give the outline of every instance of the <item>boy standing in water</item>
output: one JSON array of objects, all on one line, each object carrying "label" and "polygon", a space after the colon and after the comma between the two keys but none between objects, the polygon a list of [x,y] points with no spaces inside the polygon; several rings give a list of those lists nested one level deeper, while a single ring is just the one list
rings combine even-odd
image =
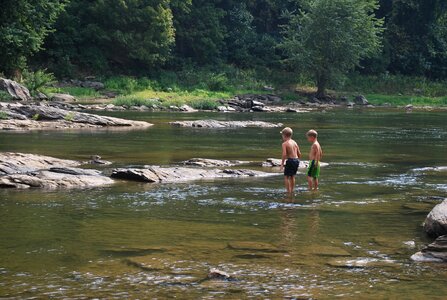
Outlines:
[{"label": "boy standing in water", "polygon": [[301,153],[298,145],[292,138],[293,132],[291,128],[287,127],[281,131],[283,141],[282,148],[282,153],[281,170],[284,170],[285,185],[286,189],[289,194],[293,192],[295,185],[295,177],[297,173],[299,165],[299,158],[301,157]]},{"label": "boy standing in water", "polygon": [[309,155],[309,164],[307,174],[309,190],[318,190],[318,179],[320,175],[320,162],[323,156],[323,152],[321,147],[317,139],[319,134],[314,130],[309,130],[306,134],[307,140],[312,144],[311,149]]}]

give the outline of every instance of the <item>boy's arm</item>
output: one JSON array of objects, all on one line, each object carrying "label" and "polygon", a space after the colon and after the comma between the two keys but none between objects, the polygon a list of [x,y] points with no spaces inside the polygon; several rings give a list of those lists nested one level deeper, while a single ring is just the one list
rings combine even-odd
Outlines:
[{"label": "boy's arm", "polygon": [[297,155],[300,160],[302,156],[302,155],[299,147],[297,143]]},{"label": "boy's arm", "polygon": [[285,143],[283,143],[282,146],[282,154],[281,167],[279,168],[283,169],[284,167],[285,160],[287,159],[287,151]]}]

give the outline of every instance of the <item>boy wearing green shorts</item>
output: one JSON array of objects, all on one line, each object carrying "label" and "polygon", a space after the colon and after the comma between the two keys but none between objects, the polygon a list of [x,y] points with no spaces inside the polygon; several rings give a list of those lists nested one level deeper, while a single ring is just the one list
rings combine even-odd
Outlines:
[{"label": "boy wearing green shorts", "polygon": [[323,156],[323,152],[321,147],[318,141],[318,133],[314,130],[309,130],[306,134],[307,140],[312,144],[311,149],[309,155],[309,165],[307,171],[308,185],[310,191],[314,190],[318,190],[318,181],[320,174],[320,162]]}]

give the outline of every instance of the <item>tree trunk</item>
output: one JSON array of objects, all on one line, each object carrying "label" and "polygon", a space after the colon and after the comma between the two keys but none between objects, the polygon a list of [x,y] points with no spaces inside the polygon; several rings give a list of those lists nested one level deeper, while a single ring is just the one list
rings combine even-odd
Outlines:
[{"label": "tree trunk", "polygon": [[327,81],[325,77],[326,76],[318,76],[317,79],[317,89],[316,98],[321,99],[325,98],[326,96],[326,91]]}]

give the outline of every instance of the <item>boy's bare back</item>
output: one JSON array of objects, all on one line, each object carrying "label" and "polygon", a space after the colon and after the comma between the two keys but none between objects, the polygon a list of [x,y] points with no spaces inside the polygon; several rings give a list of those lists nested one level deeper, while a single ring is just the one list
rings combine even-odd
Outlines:
[{"label": "boy's bare back", "polygon": [[323,152],[321,147],[318,141],[317,140],[312,144],[310,153],[309,154],[309,159],[312,160],[321,161],[321,160],[323,156]]},{"label": "boy's bare back", "polygon": [[283,149],[283,153],[285,153],[287,158],[293,158],[291,159],[300,158],[301,155],[298,144],[293,140],[291,139],[289,139],[282,144]]}]

